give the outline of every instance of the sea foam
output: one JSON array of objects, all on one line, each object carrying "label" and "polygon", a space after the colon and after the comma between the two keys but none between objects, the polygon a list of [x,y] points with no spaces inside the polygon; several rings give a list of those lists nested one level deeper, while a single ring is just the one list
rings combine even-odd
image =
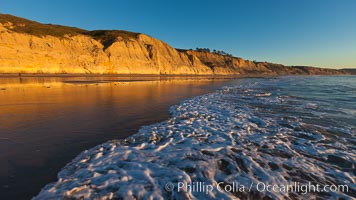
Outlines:
[{"label": "sea foam", "polygon": [[[241,85],[225,87],[215,92],[183,101],[178,105],[170,108],[171,118],[166,121],[141,128],[138,133],[123,140],[110,141],[83,152],[59,172],[58,181],[45,186],[35,199],[60,199],[64,198],[105,199],[121,198],[128,199],[259,199],[266,197],[273,199],[312,199],[316,197],[327,199],[343,198],[348,199],[355,198],[356,185],[355,180],[356,141],[354,127],[337,127],[314,122],[316,115],[320,115],[323,110],[317,110],[320,102],[301,100],[285,93],[279,86],[283,80],[275,79],[253,80]],[[314,192],[303,194],[297,192],[259,191],[254,187],[247,191],[222,191],[217,189],[217,184],[231,185],[237,182],[247,188],[258,183],[284,185],[296,183],[310,183],[324,185],[348,185],[348,192],[337,191],[333,192]],[[200,183],[214,186],[211,192],[196,191],[177,191],[179,183],[191,184]],[[167,188],[167,183],[173,185],[174,189]]]}]

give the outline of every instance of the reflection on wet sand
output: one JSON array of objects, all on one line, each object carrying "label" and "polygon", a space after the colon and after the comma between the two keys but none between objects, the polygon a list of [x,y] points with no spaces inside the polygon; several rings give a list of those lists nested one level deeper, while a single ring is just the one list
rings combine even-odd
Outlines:
[{"label": "reflection on wet sand", "polygon": [[148,77],[64,77],[58,77],[16,78],[0,78],[0,199],[28,199],[35,194],[47,183],[55,180],[56,172],[81,151],[111,139],[124,138],[136,132],[141,126],[164,120],[169,116],[168,107],[178,103],[180,100],[212,91],[227,81],[223,79],[199,78],[170,78]]}]

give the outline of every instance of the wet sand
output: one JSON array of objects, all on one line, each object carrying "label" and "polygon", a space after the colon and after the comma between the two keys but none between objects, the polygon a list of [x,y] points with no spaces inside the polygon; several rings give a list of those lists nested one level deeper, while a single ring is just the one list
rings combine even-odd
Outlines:
[{"label": "wet sand", "polygon": [[168,108],[184,99],[213,91],[222,85],[227,83],[230,79],[222,78],[164,77],[126,77],[4,77],[0,78],[0,185],[0,199],[28,199],[37,194],[44,185],[56,180],[56,174],[67,163],[82,151],[112,139],[122,139],[136,132],[142,126],[165,120],[169,117]]}]

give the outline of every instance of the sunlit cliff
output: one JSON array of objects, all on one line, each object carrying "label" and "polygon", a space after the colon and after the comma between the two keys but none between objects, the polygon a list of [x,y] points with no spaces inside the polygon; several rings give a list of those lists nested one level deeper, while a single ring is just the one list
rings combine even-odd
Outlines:
[{"label": "sunlit cliff", "polygon": [[9,15],[0,14],[0,73],[8,73],[75,74],[134,74],[175,75],[274,75],[297,74],[337,74],[342,72],[337,70],[306,67],[288,67],[278,64],[263,62],[254,62],[231,56],[214,53],[191,50],[177,50],[164,42],[144,34],[124,31],[88,31],[77,28],[47,24],[43,24]]}]

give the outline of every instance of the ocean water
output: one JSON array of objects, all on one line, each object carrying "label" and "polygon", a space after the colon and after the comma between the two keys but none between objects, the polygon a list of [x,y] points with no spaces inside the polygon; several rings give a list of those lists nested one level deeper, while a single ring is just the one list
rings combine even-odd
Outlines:
[{"label": "ocean water", "polygon": [[169,107],[178,103],[182,100],[214,91],[232,80],[227,78],[196,77],[165,77],[115,76],[85,77],[70,76],[66,77],[0,77],[0,200],[12,199],[27,200],[38,194],[42,187],[48,183],[57,180],[57,173],[69,162],[83,151],[113,139],[123,139],[137,132],[141,126],[156,123],[170,118]]},{"label": "ocean water", "polygon": [[[45,186],[35,199],[65,198],[104,199],[116,198],[163,199],[240,199],[352,199],[356,197],[356,76],[313,76],[306,77],[253,78],[238,80],[214,92],[182,101],[179,105],[170,108],[171,118],[163,122],[143,127],[137,133],[123,140],[110,141],[81,153],[58,174],[58,181]],[[321,189],[313,189],[315,185],[320,185]],[[282,190],[283,186],[291,190]],[[277,186],[272,189],[266,186]]]}]

